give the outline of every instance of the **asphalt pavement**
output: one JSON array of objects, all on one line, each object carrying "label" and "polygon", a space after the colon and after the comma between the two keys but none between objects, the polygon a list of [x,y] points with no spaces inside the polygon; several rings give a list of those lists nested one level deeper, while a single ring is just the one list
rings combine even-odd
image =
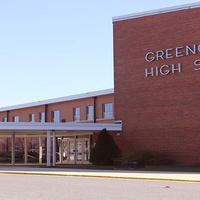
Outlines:
[{"label": "asphalt pavement", "polygon": [[66,168],[48,167],[44,167],[24,166],[0,166],[0,174],[11,174],[32,175],[38,175],[65,176],[84,177],[109,178],[128,179],[149,180],[156,180],[177,181],[198,182],[200,182],[200,173],[194,172],[166,172],[148,171],[126,170],[103,170],[81,169]]}]

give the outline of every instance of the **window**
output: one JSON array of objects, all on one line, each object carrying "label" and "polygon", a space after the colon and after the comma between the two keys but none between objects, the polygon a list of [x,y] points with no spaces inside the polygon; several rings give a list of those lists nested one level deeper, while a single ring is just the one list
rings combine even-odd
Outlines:
[{"label": "window", "polygon": [[42,142],[42,155],[45,156],[46,154],[46,147],[44,139]]},{"label": "window", "polygon": [[29,151],[31,152],[35,152],[35,143],[31,142],[29,144]]},{"label": "window", "polygon": [[2,151],[5,152],[7,151],[7,144],[2,144]]},{"label": "window", "polygon": [[52,122],[56,122],[59,123],[60,121],[60,111],[58,110],[56,111],[52,111]]},{"label": "window", "polygon": [[39,121],[41,122],[45,122],[45,113],[44,112],[40,112],[39,115]]},{"label": "window", "polygon": [[13,116],[13,122],[19,122],[19,116]]},{"label": "window", "polygon": [[75,108],[73,109],[74,115],[74,121],[80,121],[80,108]]},{"label": "window", "polygon": [[3,122],[7,122],[7,120],[8,122],[7,117],[3,117],[2,120]]},{"label": "window", "polygon": [[103,104],[103,118],[113,118],[113,104],[111,103],[106,103],[108,104]]},{"label": "window", "polygon": [[19,145],[15,145],[15,151],[17,152],[21,151],[19,149]]},{"label": "window", "polygon": [[29,122],[35,122],[35,114],[29,114]]},{"label": "window", "polygon": [[87,120],[93,120],[94,118],[94,106],[88,106],[86,107],[86,111],[87,117],[86,115]]}]

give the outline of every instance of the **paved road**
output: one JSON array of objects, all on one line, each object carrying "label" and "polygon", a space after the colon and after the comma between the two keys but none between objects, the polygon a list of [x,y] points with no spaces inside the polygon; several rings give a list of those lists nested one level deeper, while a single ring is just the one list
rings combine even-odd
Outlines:
[{"label": "paved road", "polygon": [[167,199],[172,200],[186,200],[190,199],[195,200],[200,200],[200,183],[156,181],[127,180],[121,179],[95,178],[88,178],[72,177],[40,175],[22,175],[0,174],[0,200],[34,200],[38,199],[45,200],[93,200],[113,200],[163,200]]}]

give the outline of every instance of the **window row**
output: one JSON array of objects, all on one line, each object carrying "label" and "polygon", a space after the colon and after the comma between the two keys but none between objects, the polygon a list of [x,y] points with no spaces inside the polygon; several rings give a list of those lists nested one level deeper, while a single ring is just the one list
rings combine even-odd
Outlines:
[{"label": "window row", "polygon": [[[111,103],[106,103],[108,104],[103,104],[102,111],[102,115],[104,119],[108,119],[113,118],[113,104]],[[94,120],[94,106],[87,106],[86,109],[86,120],[90,121]],[[54,122],[65,122],[65,120],[63,118],[61,121],[60,116],[60,110],[54,110],[56,111],[52,111],[51,116],[51,121]],[[76,121],[81,121],[81,108],[77,107],[75,108],[73,108],[73,121],[78,122]],[[39,122],[45,122],[45,112],[41,112],[40,114],[39,112]],[[29,114],[29,122],[35,122],[35,114]],[[19,116],[13,116],[12,118],[12,122],[19,122]],[[1,120],[4,122],[6,122],[8,121],[7,117],[5,117]]]}]

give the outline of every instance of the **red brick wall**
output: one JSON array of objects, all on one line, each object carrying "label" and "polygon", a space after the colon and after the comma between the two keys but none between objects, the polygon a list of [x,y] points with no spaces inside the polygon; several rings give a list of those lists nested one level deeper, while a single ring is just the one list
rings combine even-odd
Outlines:
[{"label": "red brick wall", "polygon": [[[92,105],[94,105],[94,99],[95,98],[91,97],[90,98],[86,98],[73,100],[69,101],[55,103],[47,105],[47,121],[51,123],[52,117],[52,111],[59,110],[60,110],[60,120],[65,119],[67,123],[68,122],[73,122],[73,108],[75,108],[79,107],[81,110],[81,121],[86,122],[87,118],[86,117],[86,107]],[[8,121],[12,122],[13,115],[14,116],[19,116],[20,123],[21,122],[29,122],[29,114],[35,114],[35,122],[39,122],[39,113],[41,112],[45,112],[45,105],[40,105],[42,106],[38,106],[23,108],[13,110],[9,110],[9,117]],[[114,94],[107,94],[109,95],[104,95],[96,97],[96,112],[97,122],[105,122],[110,123],[114,121],[114,117],[113,119],[103,119],[102,113],[102,109],[103,109],[102,105],[106,103],[114,103]],[[0,112],[0,121],[2,121],[4,116],[5,118],[7,115],[7,111],[2,111],[4,112]],[[94,122],[92,121],[87,121],[90,122]]]},{"label": "red brick wall", "polygon": [[[91,97],[89,98],[85,98],[68,101],[55,103],[47,105],[47,122],[51,122],[52,118],[52,111],[60,110],[60,120],[64,120],[63,119],[67,122],[73,122],[73,108],[75,108],[79,107],[81,111],[81,122],[89,122],[91,123],[95,121],[88,121],[86,117],[86,107],[89,106],[94,105],[94,99],[95,98]],[[19,116],[19,121],[22,122],[29,122],[29,114],[35,114],[35,122],[39,122],[39,113],[41,112],[45,112],[45,105],[40,105],[42,106],[36,106],[32,107],[22,108],[11,110],[9,110],[9,117],[7,121],[12,122],[13,115],[14,116]],[[96,123],[113,123],[114,121],[114,117],[111,119],[103,119],[103,114],[102,116],[103,108],[103,104],[110,103],[114,103],[114,94],[106,94],[108,95],[104,95],[98,96],[96,98]],[[0,136],[0,153],[2,150],[3,144],[7,144],[7,139],[5,138],[1,138]],[[7,111],[3,111],[1,112],[0,113],[0,121],[2,122],[4,117],[7,117]],[[38,143],[37,139],[33,138],[27,138],[27,143],[31,142],[29,141],[34,141],[34,143]],[[99,133],[94,133],[93,137],[93,141],[96,142],[96,138],[98,134]],[[17,145],[21,139],[17,137],[16,142]],[[11,147],[10,140],[9,138],[9,140],[9,151]],[[38,147],[37,145],[36,148]]]},{"label": "red brick wall", "polygon": [[[200,164],[200,75],[200,71],[194,71],[194,60],[200,60],[200,53],[199,51],[194,55],[176,57],[169,59],[161,59],[150,62],[145,61],[145,55],[149,52],[155,52],[158,50],[164,50],[188,45],[192,47],[195,44],[200,45],[200,8],[191,9],[161,14],[114,22],[113,24],[114,30],[114,63],[115,85],[115,112],[116,120],[119,119],[123,120],[123,133],[121,146],[125,152],[135,149],[143,149],[160,151],[167,153],[177,160],[175,161],[180,164]],[[145,77],[145,68],[160,67],[164,65],[168,65],[170,70],[172,63],[176,65],[181,62],[182,72],[170,73],[167,75],[149,76]],[[184,48],[179,50],[185,54]],[[171,50],[171,54],[175,54],[175,50]]]}]

